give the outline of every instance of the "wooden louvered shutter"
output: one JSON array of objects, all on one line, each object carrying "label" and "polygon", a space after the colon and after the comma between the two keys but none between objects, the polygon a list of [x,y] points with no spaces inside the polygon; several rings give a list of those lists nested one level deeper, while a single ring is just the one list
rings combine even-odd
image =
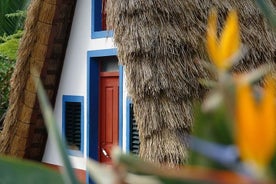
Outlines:
[{"label": "wooden louvered shutter", "polygon": [[81,150],[81,103],[79,102],[65,102],[65,134],[67,142],[68,146],[69,144],[69,149],[76,150]]},{"label": "wooden louvered shutter", "polygon": [[130,152],[136,154],[140,153],[139,152],[139,146],[140,144],[139,139],[139,135],[137,123],[136,123],[133,110],[133,105],[131,102],[130,107]]}]

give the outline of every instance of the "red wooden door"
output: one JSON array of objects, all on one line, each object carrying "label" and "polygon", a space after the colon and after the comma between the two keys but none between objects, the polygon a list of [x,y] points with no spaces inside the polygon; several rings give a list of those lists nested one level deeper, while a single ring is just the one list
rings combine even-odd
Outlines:
[{"label": "red wooden door", "polygon": [[99,162],[110,163],[112,158],[110,158],[111,152],[113,145],[118,145],[118,132],[119,110],[118,111],[119,104],[119,81],[118,72],[102,72],[100,78],[100,111],[99,134]]}]

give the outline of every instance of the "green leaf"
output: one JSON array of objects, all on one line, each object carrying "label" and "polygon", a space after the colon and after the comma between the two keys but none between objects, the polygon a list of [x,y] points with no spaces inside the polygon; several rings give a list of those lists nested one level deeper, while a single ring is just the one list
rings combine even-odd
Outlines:
[{"label": "green leaf", "polygon": [[211,90],[205,99],[202,104],[202,109],[204,112],[208,112],[213,110],[219,107],[223,100],[223,96],[221,92],[219,91],[217,91],[213,90],[212,92]]},{"label": "green leaf", "polygon": [[63,178],[65,183],[68,184],[77,184],[79,183],[75,175],[70,162],[69,158],[67,154],[66,147],[64,143],[58,130],[57,123],[54,116],[50,103],[47,97],[45,89],[43,88],[41,80],[33,78],[34,81],[37,82],[38,86],[38,97],[40,104],[40,106],[45,123],[48,131],[48,135],[54,140],[58,148],[57,152],[58,151],[60,155],[60,157],[63,163],[64,168],[63,173]]},{"label": "green leaf", "polygon": [[243,83],[247,83],[252,84],[258,81],[260,81],[260,79],[270,72],[273,72],[273,69],[275,69],[275,66],[270,64],[266,64],[262,65],[255,69],[247,73],[241,74],[239,78],[240,78],[239,81]]},{"label": "green leaf", "polygon": [[61,175],[58,172],[46,167],[41,164],[36,163],[28,161],[21,160],[13,158],[1,157],[0,160],[0,183],[7,184],[25,183],[28,184],[48,184],[52,183],[57,184],[61,184],[63,183]]},{"label": "green leaf", "polygon": [[100,164],[99,162],[89,159],[87,161],[87,169],[91,178],[98,184],[111,184],[116,183],[117,179],[116,173],[115,172],[110,165]]},{"label": "green leaf", "polygon": [[[136,156],[130,154],[128,155],[124,154],[117,149],[112,150],[112,158],[115,163],[116,173],[121,176],[125,176],[120,179],[124,179],[125,183],[138,183],[136,184],[153,183],[172,184],[176,183],[191,184],[197,184],[204,183],[208,184],[219,183],[252,183],[249,179],[231,172],[216,170],[200,167],[195,167],[187,165],[186,166],[173,169],[173,168],[164,165],[161,167],[153,163],[147,162],[141,159]],[[142,180],[144,182],[138,182]]]},{"label": "green leaf", "polygon": [[270,6],[266,0],[255,0],[256,4],[257,4],[264,15],[266,17],[273,27],[274,28],[276,28],[276,13],[274,9]]}]

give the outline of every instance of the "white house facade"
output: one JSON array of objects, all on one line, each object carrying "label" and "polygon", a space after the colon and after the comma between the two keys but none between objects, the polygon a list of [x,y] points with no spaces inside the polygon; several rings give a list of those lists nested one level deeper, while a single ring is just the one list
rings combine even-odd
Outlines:
[{"label": "white house facade", "polygon": [[[113,145],[118,145],[123,151],[128,152],[133,149],[131,130],[132,130],[132,113],[131,104],[127,94],[123,69],[123,66],[118,65],[117,51],[112,40],[112,31],[107,31],[105,24],[105,16],[102,10],[103,0],[78,0],[77,2],[66,53],[56,100],[54,108],[54,113],[63,138],[68,140],[68,153],[72,162],[73,167],[77,169],[86,170],[86,160],[88,157],[106,163],[110,163],[110,150]],[[54,141],[48,138],[42,162],[54,165],[62,165]]]}]

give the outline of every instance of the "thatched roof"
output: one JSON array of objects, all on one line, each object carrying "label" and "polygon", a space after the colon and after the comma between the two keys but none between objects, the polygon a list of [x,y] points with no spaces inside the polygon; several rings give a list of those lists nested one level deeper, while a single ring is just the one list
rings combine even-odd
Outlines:
[{"label": "thatched roof", "polygon": [[248,53],[239,65],[234,69],[237,71],[242,70],[242,71],[251,69],[265,62],[274,62],[276,41],[275,36],[255,5],[252,0],[171,0],[108,0],[107,15],[108,24],[114,31],[114,39],[118,49],[118,56],[120,61],[125,67],[128,91],[133,100],[135,111],[136,120],[139,128],[141,144],[140,145],[140,155],[144,158],[153,162],[168,163],[174,164],[184,162],[186,158],[187,150],[187,144],[183,144],[183,140],[180,134],[185,138],[191,130],[192,124],[192,119],[191,104],[193,100],[202,98],[205,90],[198,82],[198,78],[206,78],[210,77],[209,73],[203,67],[201,60],[208,60],[205,50],[205,36],[208,14],[211,8],[216,7],[219,12],[220,22],[224,22],[228,10],[234,8],[238,10],[241,23],[242,41],[248,48]]},{"label": "thatched roof", "polygon": [[[41,160],[46,142],[47,134],[39,107],[36,92],[37,83],[32,80],[32,77],[37,78],[41,78],[46,89],[50,101],[54,104],[64,58],[67,43],[69,36],[76,0],[32,0],[27,13],[27,18],[25,24],[24,34],[19,47],[18,53],[18,57],[13,75],[11,81],[11,88],[9,106],[8,111],[5,118],[3,130],[0,134],[0,153],[6,154],[19,157],[37,160]],[[39,72],[36,74],[35,70]]]}]

